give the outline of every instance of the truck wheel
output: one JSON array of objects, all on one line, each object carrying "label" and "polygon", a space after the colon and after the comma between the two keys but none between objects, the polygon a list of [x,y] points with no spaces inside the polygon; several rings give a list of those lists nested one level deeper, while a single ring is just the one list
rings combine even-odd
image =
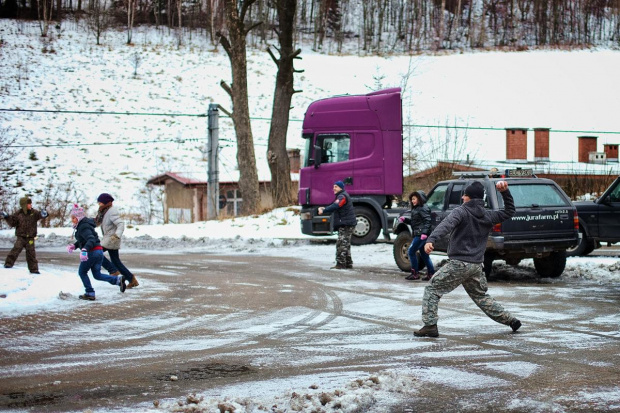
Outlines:
[{"label": "truck wheel", "polygon": [[412,240],[411,234],[407,231],[403,231],[398,234],[396,239],[393,245],[393,255],[396,263],[400,270],[407,272],[410,272],[411,266],[409,258],[407,252]]},{"label": "truck wheel", "polygon": [[365,207],[355,207],[355,211],[357,222],[351,241],[352,245],[364,245],[373,243],[378,237],[381,229],[381,225],[379,219],[373,211]]},{"label": "truck wheel", "polygon": [[484,256],[483,263],[483,269],[484,273],[487,278],[491,275],[492,271],[492,264],[495,258],[495,254],[486,252]]},{"label": "truck wheel", "polygon": [[589,240],[584,251],[582,255],[585,256],[589,254],[597,248],[596,243],[593,241]]},{"label": "truck wheel", "polygon": [[588,248],[588,244],[593,242],[588,239],[582,227],[580,225],[579,232],[581,236],[579,243],[575,247],[566,250],[566,256],[576,256],[587,255],[586,250]]},{"label": "truck wheel", "polygon": [[563,272],[565,268],[566,262],[566,251],[560,251],[558,252],[552,252],[549,256],[542,258],[534,258],[534,265],[536,270],[541,277],[548,277],[555,278],[560,276]]}]

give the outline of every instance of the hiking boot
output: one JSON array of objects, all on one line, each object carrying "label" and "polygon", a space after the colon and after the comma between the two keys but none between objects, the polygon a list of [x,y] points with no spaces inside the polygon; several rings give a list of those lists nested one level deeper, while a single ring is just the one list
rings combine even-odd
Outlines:
[{"label": "hiking boot", "polygon": [[330,268],[331,269],[345,269],[347,268],[346,265],[336,264],[336,265]]},{"label": "hiking boot", "polygon": [[126,289],[126,282],[125,277],[124,275],[119,278],[119,284],[118,284],[120,288],[121,293],[124,293]]},{"label": "hiking boot", "polygon": [[78,298],[82,300],[93,301],[95,301],[95,295],[87,294],[82,294],[84,295],[79,295],[79,297]]},{"label": "hiking boot", "polygon": [[423,277],[420,279],[423,281],[430,281],[434,275],[434,273],[428,273]]},{"label": "hiking boot", "polygon": [[435,325],[425,326],[418,330],[414,331],[414,336],[419,337],[438,337],[438,331],[436,323]]},{"label": "hiking boot", "polygon": [[4,268],[12,268],[12,265],[8,265],[6,264],[5,263]]},{"label": "hiking boot", "polygon": [[347,263],[346,265],[346,269],[351,269],[353,268],[353,264],[351,263]]},{"label": "hiking boot", "polygon": [[420,276],[417,270],[411,269],[411,274],[404,278],[407,280],[419,280],[420,278]]},{"label": "hiking boot", "polygon": [[519,320],[515,318],[509,324],[513,332],[515,332],[520,328],[522,324],[521,324],[520,320]]},{"label": "hiking boot", "polygon": [[31,274],[39,274],[41,273],[37,270],[38,271],[30,271]]},{"label": "hiking boot", "polygon": [[120,271],[116,271],[108,274],[111,276],[119,276],[121,275]]},{"label": "hiking boot", "polygon": [[128,290],[129,289],[139,286],[139,284],[134,274],[132,281],[127,285]]}]

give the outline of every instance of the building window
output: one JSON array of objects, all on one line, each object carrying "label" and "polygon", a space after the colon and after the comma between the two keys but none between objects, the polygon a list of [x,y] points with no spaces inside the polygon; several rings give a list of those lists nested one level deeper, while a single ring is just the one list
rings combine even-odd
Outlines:
[{"label": "building window", "polygon": [[174,224],[185,223],[192,223],[192,218],[191,209],[175,208],[168,208],[168,218],[169,222]]},{"label": "building window", "polygon": [[237,216],[240,212],[242,207],[242,203],[241,192],[239,189],[228,189],[226,192],[226,197],[227,201],[225,211],[227,215]]}]

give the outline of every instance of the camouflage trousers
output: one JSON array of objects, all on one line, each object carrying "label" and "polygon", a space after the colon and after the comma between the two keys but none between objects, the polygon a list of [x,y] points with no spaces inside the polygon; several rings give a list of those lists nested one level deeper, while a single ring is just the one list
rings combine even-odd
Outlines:
[{"label": "camouflage trousers", "polygon": [[336,263],[342,266],[347,267],[352,267],[351,246],[351,240],[353,232],[354,232],[355,226],[342,226],[338,228],[338,237],[336,245]]},{"label": "camouflage trousers", "polygon": [[513,320],[513,316],[491,297],[487,292],[487,281],[482,269],[482,264],[476,264],[455,260],[448,260],[447,264],[442,267],[434,276],[425,288],[424,292],[422,308],[422,320],[425,325],[433,325],[437,324],[438,316],[438,306],[440,298],[444,295],[450,292],[462,284],[465,290],[478,307],[490,318],[499,323],[507,325]]},{"label": "camouflage trousers", "polygon": [[12,267],[23,249],[25,248],[26,252],[26,259],[29,271],[32,272],[38,272],[38,262],[36,256],[34,238],[19,237],[18,235],[13,247],[7,256],[5,262],[5,266]]}]

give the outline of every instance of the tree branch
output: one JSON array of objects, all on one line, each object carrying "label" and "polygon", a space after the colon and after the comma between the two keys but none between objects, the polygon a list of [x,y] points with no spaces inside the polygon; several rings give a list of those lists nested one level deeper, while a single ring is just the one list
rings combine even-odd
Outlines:
[{"label": "tree branch", "polygon": [[273,53],[269,47],[267,49],[267,53],[269,54],[276,65],[277,66],[279,66],[279,61]]},{"label": "tree branch", "polygon": [[260,26],[264,22],[258,22],[250,26],[246,29],[244,30],[244,34],[246,35],[252,30],[256,27]]},{"label": "tree branch", "polygon": [[231,56],[231,46],[229,41],[225,35],[223,35],[220,31],[216,32],[216,35],[219,36],[219,41],[229,57]]},{"label": "tree branch", "polygon": [[223,80],[220,81],[220,86],[227,92],[231,99],[232,99],[232,88]]},{"label": "tree branch", "polygon": [[218,109],[225,113],[227,115],[231,118],[233,117],[232,113],[233,112],[229,111],[220,105],[218,103]]},{"label": "tree branch", "polygon": [[239,14],[239,21],[242,22],[245,20],[245,16],[248,10],[253,3],[255,3],[256,0],[244,0],[242,4],[242,6],[241,10]]}]

